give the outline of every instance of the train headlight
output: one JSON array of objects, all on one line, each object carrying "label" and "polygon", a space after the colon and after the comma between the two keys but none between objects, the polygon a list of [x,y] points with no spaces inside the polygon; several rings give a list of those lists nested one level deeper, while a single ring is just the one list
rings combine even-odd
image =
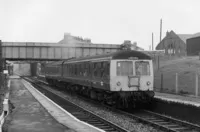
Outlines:
[{"label": "train headlight", "polygon": [[121,84],[118,80],[117,85],[118,86],[122,85]]},{"label": "train headlight", "polygon": [[152,83],[149,81],[146,83],[147,85],[148,86]]}]

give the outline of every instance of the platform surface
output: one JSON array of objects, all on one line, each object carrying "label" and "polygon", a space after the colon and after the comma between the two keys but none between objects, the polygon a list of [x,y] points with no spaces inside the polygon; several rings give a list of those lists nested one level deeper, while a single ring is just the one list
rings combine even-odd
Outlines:
[{"label": "platform surface", "polygon": [[30,92],[26,89],[21,81],[21,79],[13,78],[12,80],[11,78],[10,97],[10,102],[12,103],[11,105],[14,109],[9,114],[7,118],[3,127],[3,130],[9,132],[76,132],[59,123],[48,113],[36,99],[32,96]]},{"label": "platform surface", "polygon": [[155,98],[168,101],[179,103],[184,104],[192,105],[198,107],[200,107],[200,97],[193,96],[191,95],[192,96],[188,95],[183,95],[173,94],[165,93],[155,92]]}]

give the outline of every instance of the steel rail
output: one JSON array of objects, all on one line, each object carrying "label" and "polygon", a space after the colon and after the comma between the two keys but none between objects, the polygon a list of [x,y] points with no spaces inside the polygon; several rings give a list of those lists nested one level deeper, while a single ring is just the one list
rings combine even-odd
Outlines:
[{"label": "steel rail", "polygon": [[[174,132],[199,132],[200,130],[200,126],[196,124],[191,123],[181,120],[176,119],[172,117],[167,116],[162,114],[157,113],[147,110],[142,110],[131,112],[124,111],[117,109],[114,108],[107,105],[103,105],[105,107],[112,111],[125,115],[128,117],[132,118],[144,123],[152,125],[152,126],[160,129],[165,131]],[[81,96],[81,99],[85,99],[83,100],[89,101],[94,104],[98,106],[97,101],[92,100]],[[41,82],[45,84],[45,85],[49,85],[47,83],[43,82]],[[100,105],[102,106],[102,104]]]}]

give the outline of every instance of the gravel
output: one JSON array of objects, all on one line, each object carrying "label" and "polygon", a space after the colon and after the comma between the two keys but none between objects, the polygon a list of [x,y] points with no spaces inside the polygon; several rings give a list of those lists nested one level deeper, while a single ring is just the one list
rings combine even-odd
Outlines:
[{"label": "gravel", "polygon": [[[117,124],[122,127],[132,132],[162,132],[162,131],[151,126],[144,124],[143,124],[138,121],[128,117],[111,111],[104,107],[99,107],[95,105],[90,103],[83,100],[82,100],[76,96],[73,96],[69,94],[58,91],[54,89],[52,89],[52,90],[60,95],[65,98],[82,107],[97,114],[98,115],[111,122]],[[47,86],[46,88],[48,88]]]}]

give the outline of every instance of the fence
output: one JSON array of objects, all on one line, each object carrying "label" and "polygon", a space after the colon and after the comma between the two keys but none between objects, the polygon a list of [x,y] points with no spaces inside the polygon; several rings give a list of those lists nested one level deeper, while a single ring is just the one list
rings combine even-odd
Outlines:
[{"label": "fence", "polygon": [[155,56],[157,57],[153,57],[154,71],[154,86],[155,90],[160,91],[181,94],[179,93],[186,94],[192,94],[197,96],[200,95],[200,88],[199,90],[200,82],[200,60],[200,56],[186,57],[188,56]]},{"label": "fence", "polygon": [[155,74],[154,79],[154,87],[156,91],[172,93],[181,94],[191,94],[196,96],[200,95],[200,90],[199,88],[200,84],[200,80],[199,73],[194,71],[192,72],[191,72],[186,71],[177,73],[173,72],[167,73],[168,72],[162,73],[163,72],[157,73]]}]

